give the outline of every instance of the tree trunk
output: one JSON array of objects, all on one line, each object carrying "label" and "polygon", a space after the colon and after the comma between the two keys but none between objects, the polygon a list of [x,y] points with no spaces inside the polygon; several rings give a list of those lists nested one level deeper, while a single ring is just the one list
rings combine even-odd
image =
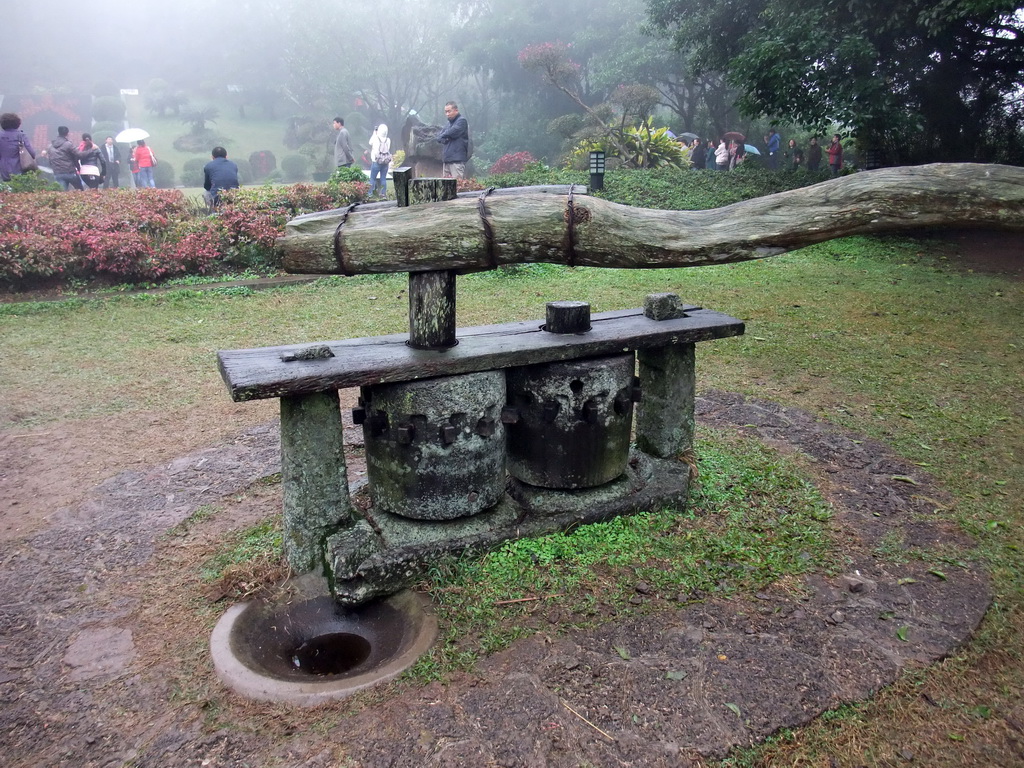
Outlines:
[{"label": "tree trunk", "polygon": [[301,273],[375,273],[448,269],[473,271],[508,264],[539,262],[606,267],[639,268],[695,266],[765,258],[838,237],[946,226],[978,226],[1024,231],[1024,168],[998,165],[936,164],[864,172],[707,211],[664,211],[630,207],[575,193],[569,196],[537,192],[473,197],[401,209],[354,210],[341,230],[342,210],[300,216],[288,223],[281,243],[286,271]]}]

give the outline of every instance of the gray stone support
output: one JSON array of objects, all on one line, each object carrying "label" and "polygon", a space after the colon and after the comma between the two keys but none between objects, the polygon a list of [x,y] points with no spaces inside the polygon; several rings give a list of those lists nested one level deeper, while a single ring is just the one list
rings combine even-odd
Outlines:
[{"label": "gray stone support", "polygon": [[284,551],[291,568],[299,574],[324,568],[324,540],[340,528],[350,526],[355,520],[351,506],[343,447],[343,434],[338,393],[334,390],[309,395],[280,397],[284,535],[283,539]]},{"label": "gray stone support", "polygon": [[636,444],[639,449],[658,458],[675,457],[693,448],[695,417],[695,344],[686,344],[638,352],[639,372],[643,397],[637,408],[636,431]]}]

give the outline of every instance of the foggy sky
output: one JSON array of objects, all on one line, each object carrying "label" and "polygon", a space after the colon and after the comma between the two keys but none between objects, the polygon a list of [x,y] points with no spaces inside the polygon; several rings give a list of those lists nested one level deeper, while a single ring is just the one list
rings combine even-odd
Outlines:
[{"label": "foggy sky", "polygon": [[[143,88],[151,78],[160,77],[171,81],[196,82],[206,79],[221,80],[224,73],[224,52],[254,56],[260,50],[264,59],[275,55],[272,38],[273,21],[283,4],[273,0],[261,2],[230,2],[226,0],[134,0],[125,3],[114,0],[93,0],[85,5],[28,3],[20,2],[4,9],[0,17],[3,43],[0,47],[0,94],[29,93],[35,87],[49,88],[60,87],[87,91],[98,81],[110,79],[117,88]],[[262,26],[266,28],[265,36],[254,41],[251,29]]]}]

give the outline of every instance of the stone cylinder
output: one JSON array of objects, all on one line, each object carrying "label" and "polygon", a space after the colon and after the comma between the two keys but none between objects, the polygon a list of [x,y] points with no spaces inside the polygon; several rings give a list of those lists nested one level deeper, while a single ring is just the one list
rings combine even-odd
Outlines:
[{"label": "stone cylinder", "polygon": [[374,507],[403,517],[420,520],[448,520],[474,515],[498,503],[505,489],[505,431],[500,416],[506,399],[505,376],[500,370],[469,374],[362,388],[363,425],[369,485]]},{"label": "stone cylinder", "polygon": [[573,489],[594,487],[614,480],[625,472],[629,456],[633,403],[640,394],[634,376],[634,355],[626,354],[613,356],[508,369],[509,404],[504,413],[508,436],[509,473],[518,480],[533,486],[556,489]]}]

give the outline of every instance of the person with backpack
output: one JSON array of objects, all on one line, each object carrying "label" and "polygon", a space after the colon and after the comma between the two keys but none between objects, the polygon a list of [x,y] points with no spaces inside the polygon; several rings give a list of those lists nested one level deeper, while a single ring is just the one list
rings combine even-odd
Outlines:
[{"label": "person with backpack", "polygon": [[386,197],[387,193],[386,184],[386,176],[393,157],[390,151],[391,141],[388,137],[388,126],[382,123],[374,131],[370,139],[370,158],[371,162],[370,175],[371,186],[368,196],[373,196],[379,185],[381,197]]}]

